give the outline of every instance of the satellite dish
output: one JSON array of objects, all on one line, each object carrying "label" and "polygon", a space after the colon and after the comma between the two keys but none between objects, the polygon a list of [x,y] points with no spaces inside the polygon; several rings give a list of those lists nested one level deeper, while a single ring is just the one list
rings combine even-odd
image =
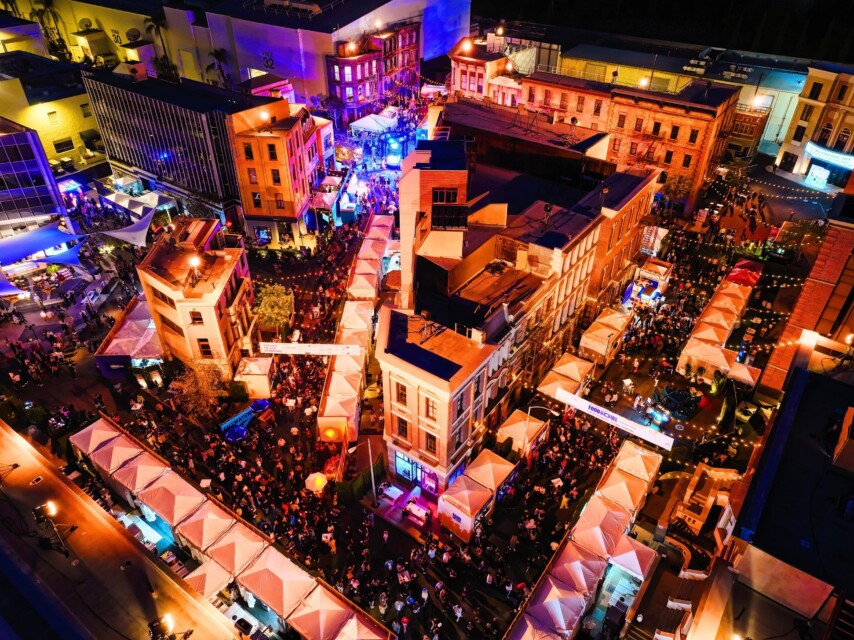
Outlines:
[{"label": "satellite dish", "polygon": [[139,30],[135,28],[132,28],[125,32],[126,37],[129,42],[135,42],[139,40],[141,36],[141,34]]},{"label": "satellite dish", "polygon": [[93,23],[90,19],[86,18],[83,18],[79,20],[78,25],[80,29],[81,30],[85,31],[91,28]]}]

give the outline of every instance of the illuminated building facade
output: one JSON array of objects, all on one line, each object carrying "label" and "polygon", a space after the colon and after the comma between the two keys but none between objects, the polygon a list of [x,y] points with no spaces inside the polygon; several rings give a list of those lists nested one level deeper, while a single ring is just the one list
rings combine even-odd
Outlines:
[{"label": "illuminated building facade", "polygon": [[451,60],[451,92],[458,96],[478,100],[484,100],[514,108],[521,99],[521,85],[517,74],[513,74],[513,64],[499,51],[490,50],[484,42],[466,37],[458,42],[449,53]]},{"label": "illuminated building facade", "polygon": [[137,273],[163,346],[170,355],[189,365],[208,364],[216,367],[225,381],[231,380],[241,356],[252,356],[260,331],[251,310],[254,294],[246,254],[240,236],[225,233],[218,219],[178,218],[173,222],[173,229],[160,236],[137,267]]},{"label": "illuminated building facade", "polygon": [[796,113],[777,158],[777,165],[781,170],[805,176],[808,185],[821,188],[828,183],[845,189],[847,193],[854,193],[854,184],[851,179],[854,166],[854,113],[852,109],[854,97],[854,68],[828,63],[815,63],[809,67],[809,74],[803,90],[798,99]]}]

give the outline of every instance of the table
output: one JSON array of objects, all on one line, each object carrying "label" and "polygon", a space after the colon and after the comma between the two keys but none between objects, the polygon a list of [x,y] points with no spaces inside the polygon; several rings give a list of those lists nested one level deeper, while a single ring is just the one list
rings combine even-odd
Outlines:
[{"label": "table", "polygon": [[400,585],[401,584],[405,584],[411,581],[412,577],[408,571],[403,571],[398,573],[398,577]]},{"label": "table", "polygon": [[423,525],[426,524],[428,511],[422,507],[416,504],[407,504],[408,515],[418,522]]},{"label": "table", "polygon": [[390,486],[384,490],[382,497],[387,500],[391,503],[394,504],[398,498],[399,498],[403,495],[403,491],[399,488],[395,486]]}]

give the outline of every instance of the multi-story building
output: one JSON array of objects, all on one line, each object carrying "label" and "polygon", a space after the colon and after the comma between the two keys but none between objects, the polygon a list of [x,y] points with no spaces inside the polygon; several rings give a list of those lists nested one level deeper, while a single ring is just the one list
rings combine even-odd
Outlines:
[{"label": "multi-story building", "polygon": [[233,116],[235,164],[247,233],[255,237],[260,243],[276,248],[289,245],[302,246],[307,233],[305,217],[314,187],[325,168],[329,168],[327,160],[334,161],[334,133],[331,121],[311,115],[304,105],[290,105],[285,99],[266,106],[266,119],[260,123],[254,118],[246,119],[243,113]]},{"label": "multi-story building", "polygon": [[522,79],[524,101],[530,107],[551,112],[555,118],[578,126],[607,131],[611,137],[607,159],[616,164],[618,170],[637,168],[658,168],[667,175],[668,187],[675,198],[684,200],[688,209],[693,207],[704,180],[723,158],[724,151],[735,120],[739,89],[735,86],[709,82],[692,81],[676,93],[624,87],[549,73],[536,72]]},{"label": "multi-story building", "polygon": [[340,99],[344,106],[344,118],[349,121],[357,118],[389,101],[416,95],[420,84],[419,67],[419,50],[420,24],[415,21],[393,25],[369,35],[356,42],[336,42],[336,54],[327,56],[327,82],[330,94]]},{"label": "multi-story building", "polygon": [[251,356],[260,331],[252,313],[254,294],[245,251],[239,235],[225,233],[219,221],[214,219],[178,218],[173,223],[173,229],[160,236],[137,267],[137,272],[161,341],[168,353],[190,366],[202,364],[216,366],[225,381],[231,380],[241,356]]},{"label": "multi-story building", "polygon": [[37,132],[7,119],[0,117],[0,237],[10,236],[20,231],[40,225],[57,216],[66,216],[66,225],[71,228],[61,196]]},{"label": "multi-story building", "polygon": [[809,74],[798,99],[795,115],[787,132],[776,162],[781,170],[805,176],[807,183],[820,187],[829,184],[844,188],[849,193],[854,193],[851,176],[854,163],[854,68],[830,63],[812,63],[809,68]]},{"label": "multi-story building", "polygon": [[103,160],[103,145],[90,99],[81,80],[80,71],[76,66],[24,51],[0,54],[0,115],[36,131],[44,146],[44,151],[57,174]]},{"label": "multi-story building", "polygon": [[257,127],[268,121],[266,109],[278,101],[273,98],[241,94],[190,80],[174,83],[147,77],[143,65],[118,65],[115,70],[86,71],[83,80],[91,99],[91,107],[104,134],[107,154],[114,171],[133,177],[149,189],[163,191],[185,206],[191,201],[198,202],[216,216],[224,215],[230,225],[237,229],[242,223],[239,207],[239,190],[233,150],[234,119],[239,113],[241,124]]},{"label": "multi-story building", "polygon": [[451,60],[451,92],[459,96],[479,100],[486,100],[502,105],[514,107],[521,99],[521,84],[510,60],[500,51],[489,49],[485,42],[465,37],[448,53]]},{"label": "multi-story building", "polygon": [[22,15],[15,15],[10,12],[0,10],[0,53],[6,53],[14,51],[24,51],[42,56],[48,56],[47,49],[41,29],[36,22],[24,19]]}]

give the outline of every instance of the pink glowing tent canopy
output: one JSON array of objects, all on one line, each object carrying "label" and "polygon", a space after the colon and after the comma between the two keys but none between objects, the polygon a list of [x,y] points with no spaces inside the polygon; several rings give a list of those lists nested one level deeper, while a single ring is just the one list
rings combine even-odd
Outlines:
[{"label": "pink glowing tent canopy", "polygon": [[240,573],[268,547],[267,541],[244,525],[238,522],[205,551],[206,555],[220,564],[233,575]]},{"label": "pink glowing tent canopy", "polygon": [[535,620],[527,614],[524,614],[518,618],[506,637],[506,640],[561,640],[564,637],[546,629],[541,628]]},{"label": "pink glowing tent canopy", "polygon": [[84,455],[90,455],[102,445],[112,440],[121,435],[120,431],[111,425],[110,421],[104,418],[100,418],[95,422],[70,437],[69,440],[78,451]]},{"label": "pink glowing tent canopy", "polygon": [[532,444],[538,440],[547,427],[547,423],[530,416],[525,412],[517,409],[505,420],[498,430],[496,436],[499,443],[509,438],[513,441],[513,449],[525,455]]},{"label": "pink glowing tent canopy", "polygon": [[131,439],[121,434],[120,436],[109,441],[95,451],[90,456],[92,463],[105,474],[109,475],[116,471],[124,464],[130,460],[143,453],[143,449]]},{"label": "pink glowing tent canopy", "polygon": [[353,615],[354,611],[329,590],[322,585],[318,585],[299,605],[287,619],[287,624],[295,630],[306,640],[334,640],[343,626]]},{"label": "pink glowing tent canopy", "polygon": [[175,534],[185,546],[191,546],[201,551],[205,550],[219,539],[235,524],[236,520],[220,507],[209,501],[176,528]]},{"label": "pink glowing tent canopy", "polygon": [[184,581],[198,593],[206,598],[210,598],[227,586],[232,579],[231,574],[224,568],[214,561],[208,560],[194,571],[184,577]]},{"label": "pink glowing tent canopy", "polygon": [[139,501],[148,507],[169,524],[173,526],[177,525],[198,509],[206,500],[205,496],[196,488],[176,474],[172,473],[162,476],[145,489],[139,492],[138,497]]},{"label": "pink glowing tent canopy", "polygon": [[540,583],[526,610],[535,625],[543,629],[561,634],[570,634],[578,627],[587,605],[587,599],[585,595],[573,589],[551,576],[546,576]]},{"label": "pink glowing tent canopy", "polygon": [[513,472],[515,468],[514,464],[506,460],[497,454],[487,449],[482,451],[478,456],[467,468],[464,475],[474,480],[481,485],[495,493]]},{"label": "pink glowing tent canopy", "polygon": [[651,485],[656,478],[662,459],[661,455],[630,440],[624,440],[611,466],[613,466],[642,479]]},{"label": "pink glowing tent canopy", "polygon": [[134,458],[113,473],[113,480],[135,495],[156,480],[170,471],[169,467],[158,460],[153,456],[146,452]]},{"label": "pink glowing tent canopy", "polygon": [[631,511],[636,513],[643,504],[648,490],[648,485],[645,481],[615,467],[611,466],[606,474],[601,480],[596,492],[603,497]]},{"label": "pink glowing tent canopy", "polygon": [[272,547],[268,547],[252,564],[237,577],[239,585],[253,594],[281,617],[288,617],[317,584],[314,578]]},{"label": "pink glowing tent canopy", "polygon": [[614,550],[619,539],[625,532],[632,519],[629,511],[618,505],[595,494],[585,506],[576,524],[571,531],[571,539],[588,550],[603,558],[608,558]]},{"label": "pink glowing tent canopy", "polygon": [[656,552],[632,537],[623,535],[620,539],[610,559],[610,563],[623,569],[631,575],[642,581],[648,576],[656,557]]},{"label": "pink glowing tent canopy", "polygon": [[580,383],[584,381],[594,368],[594,363],[569,353],[564,353],[552,368],[553,371]]},{"label": "pink glowing tent canopy", "polygon": [[543,379],[537,389],[538,392],[548,397],[558,399],[558,390],[562,390],[574,394],[578,393],[581,387],[581,382],[572,379],[553,370],[550,370]]},{"label": "pink glowing tent canopy", "polygon": [[372,619],[357,613],[357,614],[346,621],[336,636],[334,640],[387,640],[392,636],[386,631],[380,628],[378,624]]},{"label": "pink glowing tent canopy", "polygon": [[556,556],[549,573],[563,583],[590,598],[596,593],[599,584],[607,568],[607,561],[601,558],[594,553],[577,544],[571,540],[567,540]]}]

